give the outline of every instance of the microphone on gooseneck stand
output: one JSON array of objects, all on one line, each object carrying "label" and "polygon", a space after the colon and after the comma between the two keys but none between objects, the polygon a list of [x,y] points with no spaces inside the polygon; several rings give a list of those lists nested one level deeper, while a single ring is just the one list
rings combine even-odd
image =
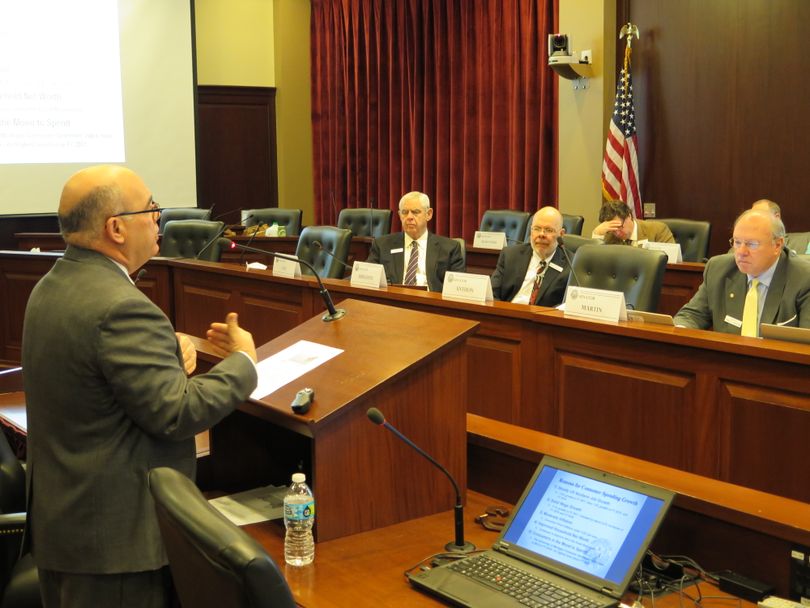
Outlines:
[{"label": "microphone on gooseneck stand", "polygon": [[582,286],[575,272],[572,261],[565,246],[563,236],[559,235],[557,238],[557,242],[563,253],[569,265],[569,267],[574,278],[577,286]]},{"label": "microphone on gooseneck stand", "polygon": [[260,249],[240,244],[229,240],[231,249],[240,249],[271,257],[276,257],[302,263],[311,270],[318,284],[320,294],[328,312],[321,319],[328,322],[342,318],[346,314],[344,309],[336,309],[326,288],[316,270],[309,262],[295,256]]},{"label": "microphone on gooseneck stand", "polygon": [[[239,207],[237,208],[231,209],[220,214],[212,218],[212,221],[220,219],[233,213],[242,211],[244,207]],[[213,207],[212,205],[211,210],[213,210],[214,206]]]},{"label": "microphone on gooseneck stand", "polygon": [[[256,237],[259,231],[259,227],[261,223],[257,221],[255,225],[255,229],[249,238],[246,246],[250,247],[253,241]],[[247,251],[246,249],[243,249],[239,261],[240,266],[244,262]],[[251,214],[242,220],[247,227],[247,222],[253,219],[255,215]]]},{"label": "microphone on gooseneck stand", "polygon": [[147,271],[145,268],[141,268],[137,273],[134,279],[133,280],[133,284],[137,284],[140,279],[145,275]]},{"label": "microphone on gooseneck stand", "polygon": [[220,238],[227,229],[227,225],[223,225],[223,226],[214,237],[207,242],[199,252],[195,255],[193,259],[198,260],[202,254],[210,248],[216,240]]},{"label": "microphone on gooseneck stand", "polygon": [[352,267],[338,258],[330,251],[324,247],[320,241],[315,240],[311,242],[312,246],[322,251],[338,263],[351,272],[353,270]]},{"label": "microphone on gooseneck stand", "polygon": [[375,424],[384,427],[393,433],[401,440],[411,447],[442,471],[452,484],[456,494],[456,502],[454,509],[455,541],[446,544],[445,549],[450,552],[467,553],[475,550],[475,546],[471,543],[465,542],[464,535],[463,505],[459,488],[456,482],[447,469],[409,439],[398,430],[385,420],[385,418],[381,411],[373,407],[368,409],[367,414],[368,418]]}]

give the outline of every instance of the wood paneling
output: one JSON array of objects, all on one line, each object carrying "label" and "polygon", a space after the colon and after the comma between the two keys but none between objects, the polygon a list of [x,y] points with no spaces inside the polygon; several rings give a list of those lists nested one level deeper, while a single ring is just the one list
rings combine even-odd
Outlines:
[{"label": "wood paneling", "polygon": [[[810,82],[800,76],[810,71],[807,36],[797,24],[810,22],[810,2],[799,0],[764,2],[760,0],[632,0],[619,4],[617,24],[631,20],[640,28],[640,40],[633,44],[633,80],[640,152],[641,187],[644,200],[657,202],[657,217],[684,217],[712,222],[711,255],[726,251],[732,223],[737,214],[759,198],[769,198],[781,204],[788,231],[810,231],[810,216],[807,212],[807,193],[810,189],[810,173],[807,169],[807,143],[810,139],[810,116],[806,101],[810,96]],[[623,53],[624,44],[617,44],[617,53]]]},{"label": "wood paneling", "polygon": [[198,86],[198,189],[198,207],[217,206],[213,215],[218,216],[230,210],[234,211],[228,220],[236,224],[239,216],[235,211],[240,208],[258,208],[278,206],[276,141],[275,122],[275,89],[254,87]]}]

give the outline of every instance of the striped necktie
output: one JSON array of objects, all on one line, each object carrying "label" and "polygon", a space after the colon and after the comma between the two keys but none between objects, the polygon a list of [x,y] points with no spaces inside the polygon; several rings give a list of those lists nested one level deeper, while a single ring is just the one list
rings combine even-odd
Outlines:
[{"label": "striped necktie", "polygon": [[758,333],[758,291],[759,279],[752,279],[751,284],[746,295],[743,312],[741,335],[749,337],[757,337]]},{"label": "striped necktie", "polygon": [[547,262],[542,259],[538,267],[534,281],[534,285],[529,300],[529,304],[536,304],[542,282],[543,278],[543,273],[547,266]]},{"label": "striped necktie", "polygon": [[414,240],[411,246],[411,251],[404,280],[404,285],[416,285],[416,277],[418,269],[419,255],[419,249],[418,242]]}]

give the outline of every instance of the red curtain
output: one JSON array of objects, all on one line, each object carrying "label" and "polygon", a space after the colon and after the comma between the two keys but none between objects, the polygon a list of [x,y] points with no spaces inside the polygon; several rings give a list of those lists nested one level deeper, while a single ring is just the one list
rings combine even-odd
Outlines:
[{"label": "red curtain", "polygon": [[[402,193],[417,189],[429,194],[435,211],[431,231],[471,240],[484,211],[492,207],[532,211],[557,199],[556,78],[547,66],[547,35],[554,32],[558,0],[312,0],[311,42],[315,209],[317,223],[335,224],[339,210],[345,207],[395,208]],[[392,230],[401,229],[396,218]]]}]

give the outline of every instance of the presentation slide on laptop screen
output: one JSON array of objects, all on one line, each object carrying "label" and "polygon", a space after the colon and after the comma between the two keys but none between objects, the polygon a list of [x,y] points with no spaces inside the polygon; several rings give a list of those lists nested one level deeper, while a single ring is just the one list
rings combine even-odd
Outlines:
[{"label": "presentation slide on laptop screen", "polygon": [[520,547],[602,579],[620,584],[663,506],[664,501],[575,474],[545,466],[504,536],[504,540]]}]

